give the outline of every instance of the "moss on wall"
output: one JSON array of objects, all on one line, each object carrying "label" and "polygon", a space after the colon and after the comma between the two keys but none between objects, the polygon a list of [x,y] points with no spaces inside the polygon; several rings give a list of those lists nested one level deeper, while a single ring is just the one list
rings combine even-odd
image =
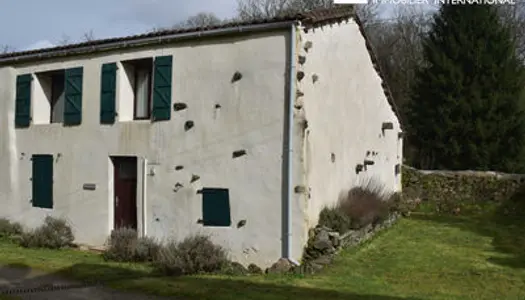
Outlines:
[{"label": "moss on wall", "polygon": [[447,171],[421,171],[407,166],[403,166],[402,173],[403,193],[410,198],[419,198],[422,202],[423,206],[439,212],[451,212],[456,213],[465,212],[466,210],[473,211],[483,210],[486,205],[492,205],[497,204],[512,197],[524,184],[525,180],[525,175],[507,174],[491,172],[457,171],[459,172]]}]

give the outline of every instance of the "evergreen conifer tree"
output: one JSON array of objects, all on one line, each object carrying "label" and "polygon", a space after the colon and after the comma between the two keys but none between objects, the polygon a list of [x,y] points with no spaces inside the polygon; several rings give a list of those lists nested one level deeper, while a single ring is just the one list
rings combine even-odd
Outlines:
[{"label": "evergreen conifer tree", "polygon": [[508,172],[521,172],[524,166],[525,126],[524,102],[525,80],[524,68],[515,53],[515,48],[509,30],[502,24],[494,7],[483,5],[443,5],[435,16],[433,26],[424,41],[424,56],[427,64],[418,72],[417,81],[413,86],[413,97],[407,106],[408,118],[408,142],[418,150],[416,167],[428,169],[471,170],[494,170]]}]

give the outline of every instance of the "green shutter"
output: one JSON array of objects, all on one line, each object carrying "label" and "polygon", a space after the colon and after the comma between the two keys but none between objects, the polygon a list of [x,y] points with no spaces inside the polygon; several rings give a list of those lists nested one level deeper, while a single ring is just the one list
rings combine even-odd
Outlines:
[{"label": "green shutter", "polygon": [[115,63],[102,64],[101,77],[100,116],[100,124],[112,124],[115,122],[116,110],[116,84],[117,64]]},{"label": "green shutter", "polygon": [[53,209],[53,155],[32,155],[32,203],[33,207]]},{"label": "green shutter", "polygon": [[80,125],[82,120],[82,98],[83,68],[79,67],[65,70],[65,92],[64,115],[64,125]]},{"label": "green shutter", "polygon": [[17,75],[16,86],[15,114],[15,126],[20,128],[29,127],[31,119],[31,90],[32,74]]},{"label": "green shutter", "polygon": [[170,120],[171,112],[172,84],[172,56],[163,56],[159,57],[156,57],[154,64],[153,98],[152,117],[153,121]]},{"label": "green shutter", "polygon": [[203,226],[219,226],[226,227],[231,226],[230,206],[229,199],[229,189],[217,189],[203,189],[202,192],[203,201],[202,205],[203,211]]}]

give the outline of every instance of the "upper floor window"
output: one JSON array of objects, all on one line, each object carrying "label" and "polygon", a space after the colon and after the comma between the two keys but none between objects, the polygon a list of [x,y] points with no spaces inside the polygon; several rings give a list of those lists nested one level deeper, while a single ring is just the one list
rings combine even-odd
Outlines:
[{"label": "upper floor window", "polygon": [[[42,99],[36,98],[34,100],[45,100],[45,103],[40,103],[36,102],[35,118],[36,123],[63,123],[65,94],[65,70],[59,70],[43,73],[37,73],[36,75],[40,90],[35,93],[37,96],[41,96]],[[44,119],[48,117],[48,121]]]},{"label": "upper floor window", "polygon": [[83,67],[61,70],[56,70],[34,74],[29,74],[19,75],[17,78],[15,114],[15,125],[18,127],[28,127],[32,121],[35,124],[63,123],[65,125],[80,125],[82,117]]},{"label": "upper floor window", "polygon": [[123,66],[130,84],[133,94],[133,119],[137,120],[150,119],[151,115],[152,101],[153,66],[153,59],[150,58],[123,62]]},{"label": "upper floor window", "polygon": [[161,121],[170,119],[171,115],[172,89],[172,56],[159,56],[159,57],[122,61],[120,69],[117,63],[107,63],[102,65],[100,119],[102,124],[113,124],[116,120],[118,115],[118,121],[144,120]]}]

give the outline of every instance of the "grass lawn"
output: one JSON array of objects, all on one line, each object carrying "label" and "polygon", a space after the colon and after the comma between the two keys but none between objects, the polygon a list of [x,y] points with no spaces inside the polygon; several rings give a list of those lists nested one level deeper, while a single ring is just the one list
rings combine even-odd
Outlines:
[{"label": "grass lawn", "polygon": [[23,249],[8,242],[0,243],[0,263],[25,265],[79,279],[94,279],[105,280],[109,286],[125,289],[130,289],[162,295],[178,296],[182,299],[265,299],[269,300],[286,299],[316,300],[327,299],[375,299],[379,300],[414,299],[525,299],[525,241],[524,226],[511,221],[503,224],[472,217],[448,217],[419,213],[402,220],[391,229],[381,234],[360,248],[346,251],[339,256],[334,265],[314,276],[253,276],[249,277],[197,276],[174,278],[152,276],[149,267],[143,265],[106,263],[97,255],[70,250],[59,251]]}]

